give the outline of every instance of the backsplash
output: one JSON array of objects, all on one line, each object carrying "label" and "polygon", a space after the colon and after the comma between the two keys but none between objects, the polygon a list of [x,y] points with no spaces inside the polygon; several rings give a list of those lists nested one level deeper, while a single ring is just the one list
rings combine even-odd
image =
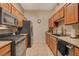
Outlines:
[{"label": "backsplash", "polygon": [[79,35],[79,22],[78,24],[74,24],[73,26],[73,30],[74,28],[76,30],[76,34]]},{"label": "backsplash", "polygon": [[76,35],[79,35],[79,23],[77,24],[69,25],[65,25],[66,30],[66,34],[70,35],[72,30],[75,30]]},{"label": "backsplash", "polygon": [[66,35],[70,35],[71,33],[72,25],[64,25],[66,30]]},{"label": "backsplash", "polygon": [[57,30],[57,34],[62,34],[62,29],[64,25],[64,21],[62,20],[63,21],[59,21],[58,24]]},{"label": "backsplash", "polygon": [[[62,34],[62,31],[66,33],[66,35],[71,35],[72,32],[75,31],[75,33],[76,35],[79,35],[79,23],[76,24],[72,24],[72,25],[65,25],[63,20],[59,21],[59,23],[58,23],[58,27],[57,27],[57,34]],[[62,30],[63,29],[63,30]]]}]

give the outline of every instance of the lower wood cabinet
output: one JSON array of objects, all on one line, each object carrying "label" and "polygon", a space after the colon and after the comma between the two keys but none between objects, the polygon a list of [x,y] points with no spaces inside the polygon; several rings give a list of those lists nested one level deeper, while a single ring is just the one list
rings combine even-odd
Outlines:
[{"label": "lower wood cabinet", "polygon": [[7,44],[9,45],[4,46],[1,48],[0,49],[0,56],[11,56],[11,44]]},{"label": "lower wood cabinet", "polygon": [[49,47],[50,41],[49,42],[50,39],[50,35],[46,33],[46,43]]},{"label": "lower wood cabinet", "polygon": [[74,52],[75,56],[79,56],[79,48],[76,48],[75,46],[75,54]]},{"label": "lower wood cabinet", "polygon": [[55,37],[51,36],[50,37],[50,45],[49,45],[51,50],[56,57],[57,54],[57,42]]},{"label": "lower wood cabinet", "polygon": [[54,55],[56,56],[57,54],[57,42],[55,37],[51,36],[51,35],[46,33],[46,43],[51,50]]},{"label": "lower wood cabinet", "polygon": [[[61,53],[57,50],[57,42],[59,42],[57,41],[57,38],[54,37],[52,34],[48,34],[48,33],[46,33],[46,43],[51,50],[52,52],[55,56],[58,56],[59,55],[59,56],[62,56]],[[78,47],[76,47],[74,45],[72,45],[73,46],[73,51],[71,53],[73,53],[73,56],[79,56],[79,48]],[[70,53],[70,52],[69,52]],[[60,54],[60,55],[59,54]]]}]

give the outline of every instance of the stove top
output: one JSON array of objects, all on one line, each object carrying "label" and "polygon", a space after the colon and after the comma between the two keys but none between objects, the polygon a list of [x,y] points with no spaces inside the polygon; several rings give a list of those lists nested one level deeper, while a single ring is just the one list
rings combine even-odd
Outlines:
[{"label": "stove top", "polygon": [[24,38],[26,38],[26,36],[22,35],[7,35],[5,36],[0,36],[0,41],[7,40],[11,41],[15,41],[16,43]]}]

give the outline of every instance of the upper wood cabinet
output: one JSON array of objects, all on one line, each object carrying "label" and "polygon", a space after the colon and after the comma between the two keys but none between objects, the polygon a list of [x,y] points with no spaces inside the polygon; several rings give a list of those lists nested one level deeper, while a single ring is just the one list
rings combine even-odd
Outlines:
[{"label": "upper wood cabinet", "polygon": [[22,27],[23,25],[24,16],[13,6],[12,7],[12,14],[16,16],[17,18],[18,23],[18,27]]},{"label": "upper wood cabinet", "polygon": [[24,22],[23,20],[25,19],[24,15],[11,4],[9,3],[0,3],[0,7],[1,7],[11,13],[15,16],[17,17],[18,25],[18,27],[22,27]]},{"label": "upper wood cabinet", "polygon": [[0,7],[1,7],[9,12],[11,12],[11,7],[12,9],[11,4],[7,3],[0,3]]},{"label": "upper wood cabinet", "polygon": [[54,21],[57,21],[59,16],[59,13],[56,13],[56,15],[55,13],[53,17]]},{"label": "upper wood cabinet", "polygon": [[64,6],[65,10],[65,21],[64,19],[65,23],[65,24],[69,24],[78,23],[78,12],[79,14],[78,10],[79,4],[75,3],[70,3],[72,4],[67,4]]},{"label": "upper wood cabinet", "polygon": [[52,28],[57,27],[58,23],[54,20],[54,17],[51,17],[49,20],[49,28]]},{"label": "upper wood cabinet", "polygon": [[51,19],[49,19],[48,24],[49,28],[51,28]]},{"label": "upper wood cabinet", "polygon": [[64,7],[62,7],[59,11],[59,19],[64,17]]},{"label": "upper wood cabinet", "polygon": [[17,9],[13,6],[12,7],[12,14],[18,17],[19,14]]},{"label": "upper wood cabinet", "polygon": [[18,19],[18,27],[23,27],[23,15],[20,13],[19,12]]},{"label": "upper wood cabinet", "polygon": [[64,17],[64,8],[63,7],[57,11],[55,15],[54,13],[54,21],[56,21],[56,22],[60,19]]}]

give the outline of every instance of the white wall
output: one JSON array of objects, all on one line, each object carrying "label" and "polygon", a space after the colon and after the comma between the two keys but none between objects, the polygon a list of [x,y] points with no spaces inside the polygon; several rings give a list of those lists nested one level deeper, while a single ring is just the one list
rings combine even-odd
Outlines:
[{"label": "white wall", "polygon": [[[49,14],[51,14],[47,11],[27,11],[23,14],[26,16],[27,20],[28,20],[32,21],[33,25],[33,40],[34,42],[38,42],[40,39],[40,42],[43,42],[45,38],[45,33],[48,29],[48,24]],[[41,19],[41,23],[39,23],[41,24],[37,23],[37,19]]]}]

